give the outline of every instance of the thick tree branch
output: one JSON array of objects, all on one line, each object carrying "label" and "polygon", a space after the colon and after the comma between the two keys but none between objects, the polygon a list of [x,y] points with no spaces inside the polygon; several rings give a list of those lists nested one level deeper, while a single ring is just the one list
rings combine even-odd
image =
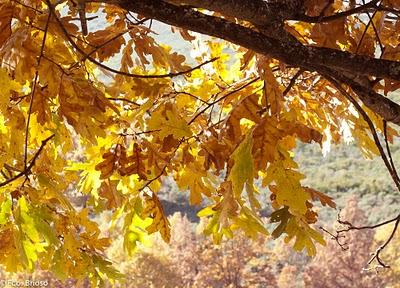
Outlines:
[{"label": "thick tree branch", "polygon": [[399,176],[395,170],[393,170],[392,166],[386,155],[382,146],[376,130],[374,125],[372,121],[368,115],[358,103],[336,80],[332,78],[328,75],[323,76],[330,81],[340,93],[346,97],[355,107],[356,109],[361,115],[367,123],[369,127],[373,137],[375,143],[379,151],[380,155],[396,186],[400,193],[400,180]]},{"label": "thick tree branch", "polygon": [[319,65],[318,67],[312,68],[325,77],[332,77],[337,81],[350,87],[357,95],[364,104],[373,111],[382,117],[385,121],[391,122],[395,124],[400,125],[400,106],[396,103],[376,92],[372,88],[362,84],[355,80],[350,78],[342,73],[326,67]]},{"label": "thick tree branch", "polygon": [[158,0],[121,0],[118,2],[112,1],[109,3],[114,3],[125,9],[138,13],[147,17],[153,18],[168,24],[204,34],[220,38],[262,54],[282,61],[287,64],[308,69],[312,64],[321,63],[325,65],[339,70],[348,71],[356,75],[374,76],[381,78],[387,78],[395,80],[400,80],[400,62],[377,59],[362,55],[356,55],[346,52],[328,48],[314,47],[307,47],[297,43],[288,43],[267,36],[250,28],[244,27],[240,25],[232,23],[222,18],[206,15],[187,7],[180,7]]},{"label": "thick tree branch", "polygon": [[[117,70],[103,64],[84,52],[72,39],[69,35],[67,31],[59,17],[54,12],[54,16],[61,30],[63,31],[64,35],[72,46],[75,49],[82,55],[84,59],[87,59],[98,66],[108,71],[116,74],[125,76],[133,78],[154,79],[165,78],[171,78],[179,76],[190,73],[202,67],[203,66],[213,62],[219,58],[215,57],[200,64],[187,70],[178,72],[172,72],[165,74],[151,75],[145,74],[145,75],[129,73],[127,72]],[[55,9],[49,1],[46,1],[51,11],[55,12],[54,9]]]},{"label": "thick tree branch", "polygon": [[166,0],[166,2],[177,5],[187,5],[192,7],[201,8],[220,13],[224,15],[247,21],[257,26],[267,25],[274,21],[282,21],[290,19],[295,19],[299,17],[303,14],[303,1],[295,0],[274,1],[252,0]]},{"label": "thick tree branch", "polygon": [[[369,87],[365,87],[351,78],[361,76],[371,76],[396,80],[400,80],[400,62],[379,59],[362,55],[355,55],[351,53],[323,47],[307,47],[296,41],[287,41],[286,36],[281,39],[275,39],[257,31],[231,22],[225,19],[200,13],[189,7],[173,5],[160,0],[112,0],[106,3],[112,3],[118,5],[124,9],[182,28],[223,39],[262,54],[279,60],[289,65],[307,70],[320,72],[330,75],[340,82],[350,86],[353,90],[367,106],[388,121],[400,125],[400,106],[376,92]],[[231,9],[231,13],[238,13],[236,5]],[[209,1],[204,1],[211,6],[218,4],[213,4]],[[219,0],[215,3],[223,3]]]}]

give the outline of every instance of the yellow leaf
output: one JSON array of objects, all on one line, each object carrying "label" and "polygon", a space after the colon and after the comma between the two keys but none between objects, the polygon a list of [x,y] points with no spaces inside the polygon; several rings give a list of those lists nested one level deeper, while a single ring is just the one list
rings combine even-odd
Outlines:
[{"label": "yellow leaf", "polygon": [[164,241],[168,243],[170,240],[171,235],[170,228],[170,224],[163,210],[163,208],[156,194],[154,192],[151,197],[146,194],[145,197],[145,206],[142,213],[142,217],[149,217],[153,219],[152,224],[145,229],[150,233],[150,234],[159,231]]},{"label": "yellow leaf", "polygon": [[316,248],[314,242],[318,242],[322,245],[327,245],[320,233],[313,229],[307,224],[300,220],[295,217],[291,217],[288,221],[285,232],[288,234],[285,239],[286,243],[290,242],[295,236],[296,239],[293,247],[296,251],[300,251],[306,249],[309,256],[313,257],[316,253]]},{"label": "yellow leaf", "polygon": [[9,102],[10,98],[10,91],[18,91],[20,90],[22,86],[14,80],[11,79],[7,72],[4,68],[0,68],[0,111],[3,113]]},{"label": "yellow leaf", "polygon": [[190,204],[195,205],[200,204],[202,200],[202,194],[206,195],[206,196],[210,197],[212,192],[214,189],[211,184],[210,181],[211,176],[203,169],[199,169],[194,163],[190,163],[184,167],[176,177],[176,181],[180,189],[190,189]]},{"label": "yellow leaf", "polygon": [[234,151],[231,156],[231,160],[233,160],[233,165],[229,172],[228,181],[232,181],[232,188],[234,196],[240,202],[242,192],[244,185],[246,185],[246,189],[253,209],[260,208],[260,205],[255,197],[254,192],[254,166],[252,153],[253,143],[253,130],[250,130],[247,134],[245,138],[240,144]]},{"label": "yellow leaf", "polygon": [[284,160],[276,161],[269,165],[266,178],[264,180],[263,184],[269,184],[273,182],[276,184],[276,202],[281,206],[288,206],[292,214],[299,215],[303,215],[307,212],[306,201],[311,198],[310,194],[305,191],[302,186],[300,182],[305,176],[293,169],[289,166],[285,165],[286,160],[292,161],[288,155],[280,152],[282,156],[285,156]]},{"label": "yellow leaf", "polygon": [[186,121],[174,112],[170,110],[163,111],[159,110],[152,114],[151,118],[148,122],[149,129],[158,131],[158,134],[161,139],[163,139],[171,134],[175,139],[179,139],[183,137],[191,137],[192,133]]}]

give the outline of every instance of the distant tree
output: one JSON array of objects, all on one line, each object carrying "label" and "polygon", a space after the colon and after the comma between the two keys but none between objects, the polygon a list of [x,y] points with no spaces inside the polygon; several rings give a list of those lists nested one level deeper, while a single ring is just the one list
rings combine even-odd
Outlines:
[{"label": "distant tree", "polygon": [[139,253],[134,257],[133,261],[128,261],[124,265],[129,264],[124,271],[126,275],[122,283],[120,282],[116,287],[139,288],[147,287],[152,288],[157,288],[161,287],[166,288],[170,288],[181,287],[182,281],[180,277],[180,271],[174,270],[167,259],[150,253]]},{"label": "distant tree", "polygon": [[[167,177],[174,180],[180,189],[188,192],[190,205],[208,204],[198,215],[210,219],[204,231],[218,244],[237,233],[253,239],[272,234],[272,239],[282,235],[298,251],[305,251],[312,257],[326,241],[313,224],[318,221],[315,205],[336,206],[331,198],[302,184],[304,177],[293,157],[293,150],[299,141],[306,143],[317,142],[326,152],[332,143],[353,139],[366,157],[381,156],[394,183],[400,190],[400,179],[385,147],[398,134],[394,128],[400,125],[400,105],[386,96],[400,87],[399,1],[387,0],[351,1],[343,0],[0,0],[0,262],[9,272],[32,271],[39,266],[52,271],[61,279],[90,279],[91,286],[96,286],[106,278],[122,277],[103,253],[114,239],[99,228],[93,218],[105,211],[113,212],[113,222],[124,221],[124,248],[131,253],[144,234],[159,233],[167,243],[171,237],[171,228],[158,193]],[[267,207],[272,211],[273,228],[267,225],[258,212]],[[184,53],[180,53],[171,42],[172,37],[182,44]],[[161,22],[170,26],[171,33],[159,33]],[[72,190],[79,197],[81,201],[72,201],[65,195]],[[255,187],[255,179],[259,179],[262,187]],[[400,221],[399,214],[392,222]],[[75,158],[76,151],[83,152]]]},{"label": "distant tree", "polygon": [[[331,288],[339,288],[362,287],[369,288],[384,287],[387,278],[383,275],[377,274],[375,270],[369,271],[365,271],[366,265],[366,259],[369,259],[374,247],[374,230],[352,230],[347,233],[345,239],[338,239],[344,245],[343,248],[333,240],[329,241],[327,245],[319,255],[305,268],[304,275],[304,279],[305,287],[313,287],[318,288],[322,287]],[[358,207],[358,199],[354,196],[349,199],[346,206],[341,213],[342,217],[355,225],[360,225],[366,221],[365,212]]]},{"label": "distant tree", "polygon": [[[387,288],[400,288],[400,248],[400,233],[395,233],[393,236],[393,240],[389,243],[387,247],[384,251],[382,257],[386,262],[390,264],[390,269],[379,269],[378,272],[387,280],[385,283]],[[386,226],[376,231],[375,238],[377,242],[376,247],[384,244],[393,232],[393,225],[389,225],[391,226]]]},{"label": "distant tree", "polygon": [[302,284],[297,281],[300,273],[299,272],[299,268],[294,265],[287,265],[285,266],[284,266],[279,274],[278,280],[277,281],[277,285],[279,288],[296,287],[300,286]]},{"label": "distant tree", "polygon": [[[152,246],[145,249],[145,254],[139,252],[138,258],[128,265],[124,264],[123,272],[130,276],[128,283],[144,283],[140,278],[155,281],[146,281],[147,285],[158,283],[155,287],[243,287],[276,287],[275,271],[274,266],[275,261],[273,253],[266,247],[266,240],[261,238],[253,242],[241,235],[237,235],[230,241],[223,241],[220,246],[213,245],[211,241],[195,231],[195,226],[177,212],[170,220],[174,227],[169,245],[158,241]],[[131,284],[127,287],[138,287]],[[175,280],[171,278],[175,274]],[[159,263],[155,265],[151,262]]]}]

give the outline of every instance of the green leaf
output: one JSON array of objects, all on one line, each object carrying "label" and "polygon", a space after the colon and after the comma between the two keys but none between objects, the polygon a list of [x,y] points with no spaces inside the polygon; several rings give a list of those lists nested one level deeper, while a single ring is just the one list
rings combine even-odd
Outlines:
[{"label": "green leaf", "polygon": [[[232,182],[232,187],[233,193],[236,199],[240,199],[243,188],[245,183],[247,184],[247,190],[251,189],[250,195],[253,195],[252,191],[253,187],[254,171],[254,167],[252,153],[253,140],[252,137],[252,130],[247,133],[246,137],[234,151],[231,156],[231,158],[234,162],[229,174],[228,180]],[[254,200],[254,195],[252,199]]]},{"label": "green leaf", "polygon": [[4,225],[5,224],[9,221],[9,217],[11,214],[11,212],[12,202],[10,198],[8,198],[1,204],[0,209],[0,225]]}]

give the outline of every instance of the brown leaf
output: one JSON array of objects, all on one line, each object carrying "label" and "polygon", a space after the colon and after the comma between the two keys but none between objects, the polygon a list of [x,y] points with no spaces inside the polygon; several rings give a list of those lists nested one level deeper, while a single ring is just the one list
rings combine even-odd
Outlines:
[{"label": "brown leaf", "polygon": [[332,198],[323,193],[311,188],[307,187],[303,187],[305,191],[306,191],[310,194],[313,201],[319,200],[323,206],[325,206],[327,205],[334,209],[336,208],[336,204],[332,199]]}]

